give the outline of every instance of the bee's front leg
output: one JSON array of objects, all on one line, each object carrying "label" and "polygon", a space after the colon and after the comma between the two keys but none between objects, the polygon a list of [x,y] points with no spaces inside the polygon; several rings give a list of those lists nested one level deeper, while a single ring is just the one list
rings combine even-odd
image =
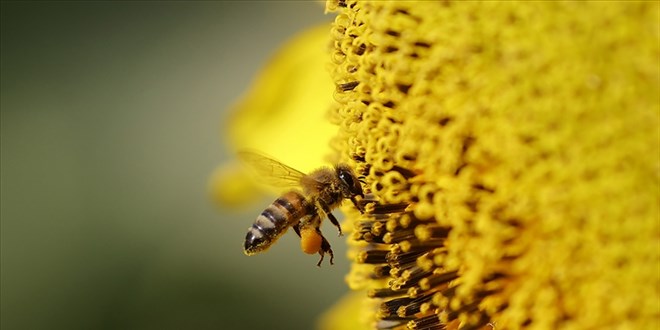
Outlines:
[{"label": "bee's front leg", "polygon": [[343,235],[341,227],[338,221],[331,212],[327,212],[327,215],[332,224],[338,228],[338,236],[342,236]]},{"label": "bee's front leg", "polygon": [[362,214],[364,214],[364,206],[359,203],[354,196],[350,198],[351,201],[359,212]]},{"label": "bee's front leg", "polygon": [[342,236],[343,235],[341,227],[338,221],[335,217],[330,211],[329,207],[323,203],[319,201],[317,203],[317,207],[319,207],[328,218],[331,222],[332,224],[338,228],[338,232],[339,232],[338,236]]}]

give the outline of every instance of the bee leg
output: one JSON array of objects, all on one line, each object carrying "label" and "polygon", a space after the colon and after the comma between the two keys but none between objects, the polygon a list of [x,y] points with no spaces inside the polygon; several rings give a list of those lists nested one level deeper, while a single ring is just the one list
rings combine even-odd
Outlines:
[{"label": "bee leg", "polygon": [[333,225],[337,227],[339,232],[338,236],[342,236],[343,235],[341,227],[338,221],[335,216],[331,213],[328,207],[323,203],[319,202],[318,204],[322,207],[321,208]]},{"label": "bee leg", "polygon": [[338,232],[339,232],[338,236],[342,236],[343,235],[341,227],[338,221],[331,212],[327,212],[327,215],[332,224],[338,228]]},{"label": "bee leg", "polygon": [[352,198],[351,196],[351,201],[361,214],[364,214],[364,207],[358,203],[354,196]]},{"label": "bee leg", "polygon": [[[323,261],[324,257],[324,253],[326,253],[326,252],[330,254],[330,264],[333,265],[334,255],[330,245],[326,238],[321,235],[322,239],[322,243],[320,252],[319,253],[321,257],[317,265],[318,266],[320,267],[322,261]],[[317,232],[320,234],[320,231]]]},{"label": "bee leg", "polygon": [[297,223],[292,226],[296,234],[301,238],[300,228],[301,224],[301,222],[299,222]]}]

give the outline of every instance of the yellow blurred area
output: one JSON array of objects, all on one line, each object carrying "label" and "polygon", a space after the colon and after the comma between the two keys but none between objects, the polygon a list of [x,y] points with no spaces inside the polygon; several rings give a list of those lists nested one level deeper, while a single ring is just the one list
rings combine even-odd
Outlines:
[{"label": "yellow blurred area", "polygon": [[328,310],[319,318],[318,325],[318,330],[363,330],[372,329],[368,324],[370,312],[376,307],[373,300],[365,297],[364,291],[355,291],[347,294],[331,308]]},{"label": "yellow blurred area", "polygon": [[[329,24],[324,24],[300,34],[284,45],[258,76],[250,88],[231,109],[232,113],[228,120],[222,123],[222,137],[227,143],[227,148],[234,152],[247,149],[259,151],[301,171],[306,172],[322,165],[330,150],[329,141],[338,128],[330,124],[326,118],[326,112],[332,101],[333,84],[325,68],[328,61],[329,37]],[[218,167],[212,176],[210,184],[211,194],[216,203],[223,206],[238,206],[246,204],[258,197],[258,192],[268,188],[258,184],[259,178],[250,175],[243,167],[231,160]]]},{"label": "yellow blurred area", "polygon": [[[249,87],[276,50],[301,31],[332,20],[318,3],[303,1],[276,2],[236,1],[161,1],[21,2],[1,1],[0,6],[1,151],[0,210],[0,329],[268,329],[281,330],[314,328],[317,317],[346,291],[343,278],[348,268],[343,240],[328,236],[335,252],[335,266],[315,267],[319,258],[302,253],[296,233],[287,233],[266,253],[248,257],[242,252],[246,230],[270,200],[239,210],[216,207],[209,199],[209,177],[218,164],[233,158],[235,149],[227,150],[222,141],[231,135],[225,117],[244,124],[235,139],[274,142],[289,149],[283,156],[266,144],[263,151],[299,167],[295,160],[287,157],[316,144],[308,134],[319,129],[303,127],[325,113],[325,107],[310,107],[294,121],[279,117],[272,105],[292,103],[283,99],[284,89],[306,85],[309,93],[328,81],[297,78],[270,86],[281,99],[270,99],[270,109],[256,103],[258,116],[243,119],[235,102]],[[231,193],[222,197],[235,205],[243,196],[255,197],[229,162],[216,173]],[[293,135],[291,127],[308,137],[294,144],[275,133]],[[321,159],[322,150],[311,150],[308,154]],[[255,129],[266,125],[277,132]],[[288,131],[275,122],[288,122]]]}]

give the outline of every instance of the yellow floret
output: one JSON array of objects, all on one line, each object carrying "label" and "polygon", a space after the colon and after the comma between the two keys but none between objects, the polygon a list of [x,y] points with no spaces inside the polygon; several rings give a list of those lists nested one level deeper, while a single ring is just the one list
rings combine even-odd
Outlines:
[{"label": "yellow floret", "polygon": [[[350,212],[356,232],[351,237],[356,265],[348,280],[355,287],[382,288],[382,294],[378,325],[420,327],[425,324],[448,323],[453,326],[505,329],[651,329],[660,327],[660,105],[660,6],[658,2],[384,2],[341,1],[328,3],[328,10],[338,12],[333,28],[332,76],[337,87],[332,121],[341,128],[332,145],[365,175],[376,203],[364,217]],[[373,275],[384,267],[391,267],[387,274]],[[397,291],[396,284],[413,289]]]}]

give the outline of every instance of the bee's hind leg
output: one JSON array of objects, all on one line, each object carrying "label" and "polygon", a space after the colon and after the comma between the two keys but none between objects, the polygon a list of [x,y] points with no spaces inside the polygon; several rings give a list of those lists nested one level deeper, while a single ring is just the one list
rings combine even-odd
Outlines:
[{"label": "bee's hind leg", "polygon": [[330,254],[330,264],[333,265],[334,255],[330,245],[326,238],[322,236],[322,234],[318,231],[317,231],[322,238],[322,242],[321,249],[319,252],[319,254],[321,257],[317,265],[319,268],[324,258],[324,255],[326,252]]},{"label": "bee's hind leg", "polygon": [[297,223],[292,226],[296,234],[301,238],[302,238],[301,235],[300,231],[301,223],[302,222],[299,222]]}]

